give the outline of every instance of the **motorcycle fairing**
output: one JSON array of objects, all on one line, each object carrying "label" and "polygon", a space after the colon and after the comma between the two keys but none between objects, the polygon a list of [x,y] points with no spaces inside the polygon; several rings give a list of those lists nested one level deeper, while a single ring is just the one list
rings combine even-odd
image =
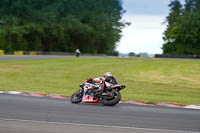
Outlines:
[{"label": "motorcycle fairing", "polygon": [[90,95],[85,95],[87,96],[83,96],[82,101],[82,102],[87,103],[99,103],[99,102],[98,98],[95,98]]}]

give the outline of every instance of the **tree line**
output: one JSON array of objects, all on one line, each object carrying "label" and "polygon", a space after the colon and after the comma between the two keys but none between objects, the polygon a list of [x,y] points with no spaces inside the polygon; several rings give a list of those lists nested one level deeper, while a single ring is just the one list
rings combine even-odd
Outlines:
[{"label": "tree line", "polygon": [[167,28],[164,33],[164,37],[163,38],[165,42],[162,48],[164,54],[183,54],[200,55],[200,0],[185,0],[185,5],[181,4],[179,0],[172,0],[170,4],[169,5],[170,9],[170,13],[169,14],[166,18]]},{"label": "tree line", "polygon": [[11,51],[15,50],[34,51],[51,51],[74,52],[78,48],[82,51],[80,52],[96,54],[97,53],[115,53],[116,44],[120,40],[122,28],[127,24],[121,21],[121,17],[125,11],[123,9],[121,0],[0,0],[0,49]]}]

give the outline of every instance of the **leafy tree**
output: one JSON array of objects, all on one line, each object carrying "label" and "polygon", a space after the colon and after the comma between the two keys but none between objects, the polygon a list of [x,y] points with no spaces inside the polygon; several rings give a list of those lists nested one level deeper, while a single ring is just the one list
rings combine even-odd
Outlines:
[{"label": "leafy tree", "polygon": [[0,49],[9,50],[27,50],[50,51],[61,51],[74,52],[75,49],[79,47],[82,52],[97,53],[107,53],[110,51],[114,51],[116,44],[120,39],[121,35],[120,35],[122,28],[127,24],[120,21],[124,11],[122,7],[122,0],[0,0],[0,20],[4,20],[5,25],[0,27]]},{"label": "leafy tree", "polygon": [[200,0],[186,0],[185,5],[182,9],[180,3],[178,0],[174,0],[174,2],[173,0],[169,6],[171,7],[171,8],[169,16],[167,17],[167,21],[168,23],[166,31],[165,30],[163,39],[165,40],[165,44],[163,46],[163,53],[166,54],[200,54],[200,38],[199,40],[200,32],[200,9],[199,11],[200,5]]},{"label": "leafy tree", "polygon": [[163,52],[166,53],[170,54],[174,54],[178,47],[176,46],[178,45],[177,40],[178,39],[177,32],[180,28],[179,22],[182,14],[182,7],[181,3],[177,0],[173,0],[175,1],[171,1],[170,5],[169,3],[170,11],[169,16],[166,17],[166,22],[168,23],[166,31],[164,32],[164,36],[163,38],[166,43],[164,44],[163,48]]},{"label": "leafy tree", "polygon": [[135,56],[137,55],[133,52],[131,52],[127,55],[130,56]]}]

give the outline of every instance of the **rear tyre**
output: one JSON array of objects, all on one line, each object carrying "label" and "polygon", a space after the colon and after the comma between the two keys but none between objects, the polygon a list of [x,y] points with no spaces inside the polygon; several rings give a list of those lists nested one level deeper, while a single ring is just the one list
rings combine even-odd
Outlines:
[{"label": "rear tyre", "polygon": [[103,102],[104,105],[107,106],[113,106],[117,104],[118,104],[121,99],[121,94],[117,91],[112,92],[114,93],[114,97],[112,99],[104,97]]},{"label": "rear tyre", "polygon": [[82,100],[82,98],[83,94],[79,91],[75,92],[71,97],[71,103],[76,104],[80,103]]}]

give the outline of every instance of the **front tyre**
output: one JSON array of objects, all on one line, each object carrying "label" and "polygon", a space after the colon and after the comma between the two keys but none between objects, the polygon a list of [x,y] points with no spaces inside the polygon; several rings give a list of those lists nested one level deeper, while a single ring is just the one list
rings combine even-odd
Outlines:
[{"label": "front tyre", "polygon": [[77,104],[81,102],[82,100],[82,98],[83,94],[79,91],[75,92],[71,97],[71,103]]},{"label": "front tyre", "polygon": [[118,104],[121,99],[121,95],[118,91],[114,91],[113,94],[114,94],[113,98],[110,98],[104,97],[103,102],[104,105],[107,106],[113,106],[117,104]]}]

